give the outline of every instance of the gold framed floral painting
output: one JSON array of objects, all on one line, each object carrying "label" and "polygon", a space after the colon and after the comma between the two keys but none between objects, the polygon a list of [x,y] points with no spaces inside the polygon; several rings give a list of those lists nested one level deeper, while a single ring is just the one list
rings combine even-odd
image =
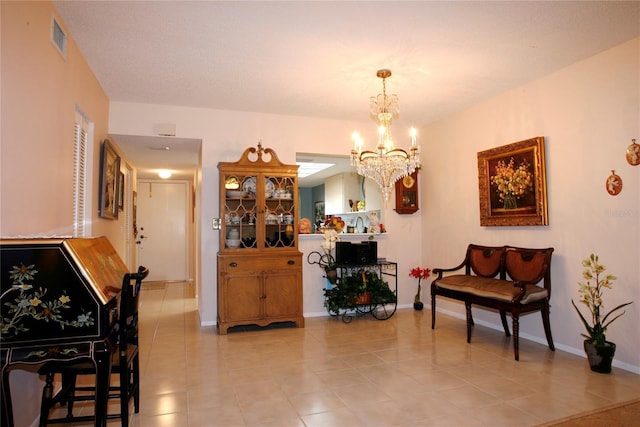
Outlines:
[{"label": "gold framed floral painting", "polygon": [[483,151],[477,153],[479,180],[480,226],[535,226],[548,225],[545,160],[544,137],[537,137]]},{"label": "gold framed floral painting", "polygon": [[120,171],[120,158],[114,148],[106,138],[102,143],[100,162],[100,173],[99,212],[99,216],[103,218],[114,219],[118,219],[118,199],[119,185],[118,175]]}]

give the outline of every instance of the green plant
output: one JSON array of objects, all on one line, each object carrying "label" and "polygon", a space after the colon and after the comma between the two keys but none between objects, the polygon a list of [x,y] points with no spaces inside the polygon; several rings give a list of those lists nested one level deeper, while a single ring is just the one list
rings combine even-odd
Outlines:
[{"label": "green plant", "polygon": [[324,292],[325,301],[324,299],[324,307],[326,307],[329,314],[335,316],[339,315],[341,309],[351,308],[351,302],[349,301],[349,297],[346,293],[342,292],[338,286],[334,286],[330,289],[326,288],[325,287]]},{"label": "green plant", "polygon": [[371,299],[372,303],[378,304],[382,304],[397,303],[397,297],[394,291],[391,290],[387,282],[383,281],[375,272],[371,271],[367,273],[367,291],[371,293],[372,297]]},{"label": "green plant", "polygon": [[325,289],[324,292],[325,299],[324,304],[330,314],[334,315],[338,315],[340,310],[354,309],[357,304],[357,297],[367,292],[371,294],[370,304],[384,304],[396,302],[396,294],[391,290],[386,282],[374,271],[360,270],[353,274],[340,278],[337,282],[336,286],[330,289]]},{"label": "green plant", "polygon": [[[603,292],[605,288],[611,289],[613,282],[617,278],[611,274],[604,275],[607,267],[599,263],[599,259],[597,255],[591,254],[590,257],[581,262],[584,268],[583,276],[587,283],[579,283],[580,302],[587,306],[591,313],[591,325],[586,319],[576,305],[573,300],[571,301],[588,333],[582,335],[595,345],[603,346],[608,344],[605,335],[608,326],[614,321],[625,313],[623,312],[608,320],[613,313],[632,303],[632,301],[619,305],[603,316],[601,312],[603,308]],[[601,280],[601,275],[605,276]]]}]

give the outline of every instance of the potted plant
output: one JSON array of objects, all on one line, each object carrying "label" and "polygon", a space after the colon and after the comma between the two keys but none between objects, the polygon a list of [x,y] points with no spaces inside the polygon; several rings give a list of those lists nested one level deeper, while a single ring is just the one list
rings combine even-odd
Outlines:
[{"label": "potted plant", "polygon": [[343,311],[356,309],[357,305],[365,305],[369,307],[373,305],[395,303],[397,299],[395,292],[390,289],[387,283],[374,271],[360,270],[341,278],[333,288],[324,290],[325,301],[324,305],[331,315],[339,315],[341,309]]},{"label": "potted plant", "polygon": [[588,334],[581,334],[585,337],[584,348],[592,371],[608,374],[611,370],[611,364],[615,353],[616,345],[606,340],[605,334],[608,326],[625,312],[620,313],[610,319],[611,315],[633,302],[628,302],[617,306],[610,311],[606,315],[602,315],[603,303],[602,297],[605,288],[611,288],[616,277],[610,274],[604,274],[606,267],[600,263],[597,255],[591,254],[589,258],[581,261],[584,268],[583,275],[586,283],[579,283],[580,302],[587,306],[592,315],[590,324],[572,299],[572,303],[586,329]]},{"label": "potted plant", "polygon": [[357,303],[357,297],[365,292],[366,286],[364,282],[359,274],[343,276],[335,286],[324,289],[324,296],[325,298],[324,305],[327,309],[330,315],[335,316],[339,315],[341,311],[354,310]]},{"label": "potted plant", "polygon": [[418,279],[418,285],[417,292],[414,298],[413,306],[415,310],[422,310],[424,306],[423,302],[421,300],[421,279],[428,279],[431,269],[427,268],[423,268],[417,267],[410,270],[410,276]]},{"label": "potted plant", "polygon": [[389,288],[389,284],[385,281],[374,271],[361,271],[359,275],[364,286],[360,290],[361,293],[365,293],[369,295],[365,299],[366,303],[379,304],[397,303],[397,299],[396,294]]}]

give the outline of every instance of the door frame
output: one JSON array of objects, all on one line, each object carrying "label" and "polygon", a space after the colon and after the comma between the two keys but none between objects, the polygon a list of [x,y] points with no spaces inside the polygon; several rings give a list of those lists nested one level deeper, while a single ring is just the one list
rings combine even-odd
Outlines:
[{"label": "door frame", "polygon": [[[193,182],[189,180],[181,180],[177,179],[173,180],[142,178],[138,178],[136,184],[136,190],[140,192],[140,183],[147,183],[168,184],[166,183],[184,184],[186,205],[185,212],[185,245],[186,249],[185,260],[185,281],[189,282],[193,280],[194,274],[193,256],[194,252],[194,233],[193,210],[194,206],[193,187]],[[139,248],[136,244],[136,261],[138,258]],[[137,218],[137,224],[140,224],[139,218]]]},{"label": "door frame", "polygon": [[124,213],[125,219],[122,232],[123,236],[125,251],[125,263],[129,269],[129,271],[136,271],[137,255],[137,248],[135,243],[136,239],[133,230],[133,223],[135,220],[133,206],[133,192],[134,194],[133,168],[130,164],[125,163],[124,179],[126,192],[124,192]]}]

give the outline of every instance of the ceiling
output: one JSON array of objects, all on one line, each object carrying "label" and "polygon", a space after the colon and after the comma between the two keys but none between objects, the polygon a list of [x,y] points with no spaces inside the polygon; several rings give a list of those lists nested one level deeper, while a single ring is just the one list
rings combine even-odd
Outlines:
[{"label": "ceiling", "polygon": [[[333,2],[323,1],[57,1],[53,2],[110,100],[364,121],[368,120],[369,97],[382,91],[376,70],[389,67],[394,74],[387,80],[387,92],[399,94],[402,123],[419,127],[441,119],[481,101],[545,75],[640,35],[640,1],[500,1]],[[122,136],[113,137],[136,167],[144,170],[161,167],[155,157],[168,161],[185,162],[181,147],[197,162],[198,141],[164,137],[152,139]],[[147,148],[168,146],[175,147],[167,151]]]},{"label": "ceiling", "polygon": [[162,169],[172,171],[171,179],[186,180],[193,180],[195,171],[198,166],[201,140],[175,137],[159,136],[149,136],[110,134],[111,137],[124,152],[127,158],[137,168],[137,178],[142,179],[158,179],[158,172]]}]

